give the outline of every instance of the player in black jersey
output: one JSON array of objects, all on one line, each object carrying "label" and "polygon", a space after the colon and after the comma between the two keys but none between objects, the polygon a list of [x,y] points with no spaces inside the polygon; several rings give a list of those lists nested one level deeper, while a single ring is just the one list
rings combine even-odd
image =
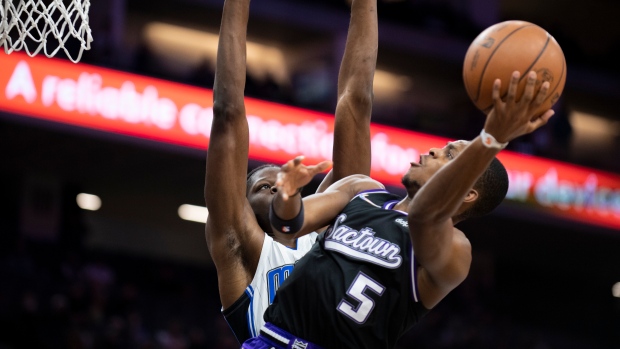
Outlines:
[{"label": "player in black jersey", "polygon": [[297,188],[311,180],[299,157],[283,166],[278,179],[279,190],[273,201],[273,224],[277,226],[304,215],[303,230],[323,225],[326,220],[333,219],[332,224],[310,251],[298,263],[292,274],[281,286],[272,305],[265,312],[266,324],[258,337],[246,342],[242,348],[392,348],[400,336],[417,323],[424,314],[435,306],[467,277],[472,257],[470,241],[453,225],[467,218],[488,213],[502,201],[508,189],[508,178],[505,170],[495,156],[509,141],[535,130],[545,124],[554,113],[550,110],[539,116],[533,115],[547,96],[549,85],[546,81],[535,95],[536,73],[529,72],[524,95],[517,101],[516,94],[520,73],[514,72],[505,102],[499,97],[500,81],[496,81],[493,89],[494,109],[488,114],[482,134],[472,141],[452,141],[442,148],[433,148],[416,163],[412,162],[402,181],[407,191],[407,198],[400,198],[386,192],[381,184],[363,176],[348,177],[336,183],[324,193],[305,198],[303,202],[296,197],[288,198]]},{"label": "player in black jersey", "polygon": [[[219,293],[224,315],[240,342],[252,336],[255,322],[262,322],[262,304],[270,299],[279,282],[265,283],[267,289],[252,290],[251,285],[255,280],[268,277],[256,272],[265,267],[264,259],[277,253],[264,253],[269,245],[280,248],[286,252],[286,247],[296,247],[297,237],[271,229],[268,216],[270,201],[275,192],[275,181],[279,167],[270,165],[258,168],[248,174],[249,128],[245,113],[244,92],[246,73],[246,34],[251,0],[226,0],[223,9],[218,47],[213,97],[213,117],[207,159],[204,194],[209,213],[205,234],[210,254],[217,269]],[[318,188],[320,192],[335,181],[351,174],[370,174],[370,123],[372,104],[372,87],[377,55],[378,39],[376,0],[353,0],[350,24],[338,79],[338,91],[335,115],[333,158],[334,167]],[[285,277],[292,266],[287,264],[275,271],[279,281]]]}]

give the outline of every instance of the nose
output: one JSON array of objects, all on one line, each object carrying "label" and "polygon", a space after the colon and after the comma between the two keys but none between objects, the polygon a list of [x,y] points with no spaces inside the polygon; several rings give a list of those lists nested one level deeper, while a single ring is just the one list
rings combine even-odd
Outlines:
[{"label": "nose", "polygon": [[270,189],[271,194],[273,194],[277,193],[277,188],[276,186],[272,186]]},{"label": "nose", "polygon": [[430,155],[434,158],[436,158],[440,152],[440,149],[436,148],[431,148],[429,151],[429,155]]}]

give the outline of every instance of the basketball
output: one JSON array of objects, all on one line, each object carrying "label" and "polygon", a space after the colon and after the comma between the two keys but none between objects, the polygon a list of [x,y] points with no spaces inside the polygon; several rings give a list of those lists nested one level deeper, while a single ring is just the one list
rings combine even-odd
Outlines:
[{"label": "basketball", "polygon": [[470,45],[465,56],[463,68],[463,78],[466,91],[476,107],[486,114],[493,108],[492,92],[494,81],[499,78],[501,82],[500,94],[503,99],[506,95],[511,76],[514,71],[519,71],[521,75],[517,91],[517,102],[525,89],[528,72],[533,71],[537,72],[536,93],[544,81],[549,81],[550,87],[546,99],[536,113],[536,117],[549,109],[557,102],[563,91],[566,79],[567,69],[564,55],[561,48],[557,42],[547,31],[535,24],[523,21],[510,20],[492,25],[479,34]]}]

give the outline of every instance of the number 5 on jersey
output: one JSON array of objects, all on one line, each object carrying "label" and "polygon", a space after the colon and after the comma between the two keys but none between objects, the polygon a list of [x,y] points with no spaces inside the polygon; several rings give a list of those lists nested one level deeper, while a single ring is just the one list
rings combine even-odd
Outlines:
[{"label": "number 5 on jersey", "polygon": [[360,271],[346,293],[360,303],[356,307],[344,299],[340,303],[336,309],[359,324],[363,324],[368,318],[371,312],[374,308],[374,300],[368,297],[365,292],[368,290],[381,296],[386,288]]}]

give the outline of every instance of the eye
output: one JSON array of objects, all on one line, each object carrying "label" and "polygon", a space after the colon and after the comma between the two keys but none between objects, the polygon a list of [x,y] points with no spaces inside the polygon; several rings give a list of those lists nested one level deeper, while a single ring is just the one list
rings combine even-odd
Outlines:
[{"label": "eye", "polygon": [[265,189],[269,189],[272,187],[268,184],[263,184],[258,187],[258,191]]},{"label": "eye", "polygon": [[451,160],[454,158],[452,153],[449,151],[447,153],[447,158]]}]

